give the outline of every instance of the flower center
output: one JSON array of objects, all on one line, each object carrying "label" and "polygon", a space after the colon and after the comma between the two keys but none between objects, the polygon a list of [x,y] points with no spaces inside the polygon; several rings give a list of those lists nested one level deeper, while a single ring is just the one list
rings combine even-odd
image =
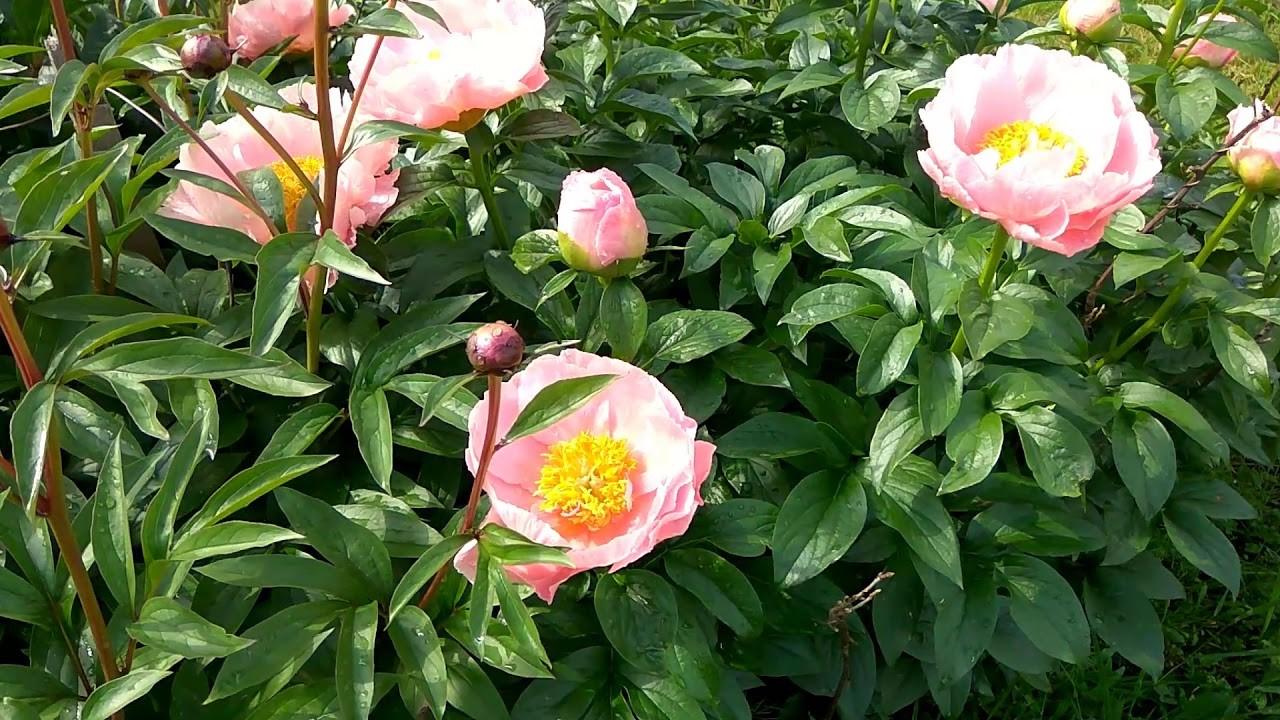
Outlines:
[{"label": "flower center", "polygon": [[555,443],[549,448],[534,495],[543,499],[541,510],[557,513],[568,521],[595,531],[604,527],[617,516],[630,508],[630,475],[638,466],[626,442],[609,436],[584,432],[572,439]]},{"label": "flower center", "polygon": [[987,133],[980,148],[996,150],[999,154],[999,165],[1001,166],[1028,152],[1061,149],[1075,152],[1076,159],[1066,175],[1075,176],[1082,172],[1087,162],[1087,156],[1083,148],[1069,136],[1045,124],[1026,121],[1015,121],[995,128]]},{"label": "flower center", "polygon": [[[295,216],[302,200],[307,194],[307,188],[288,165],[283,161],[276,161],[268,166],[278,179],[282,192],[285,222],[289,231],[295,231],[297,222]],[[312,183],[318,178],[324,167],[324,162],[322,158],[317,156],[305,156],[294,159],[298,166]]]}]

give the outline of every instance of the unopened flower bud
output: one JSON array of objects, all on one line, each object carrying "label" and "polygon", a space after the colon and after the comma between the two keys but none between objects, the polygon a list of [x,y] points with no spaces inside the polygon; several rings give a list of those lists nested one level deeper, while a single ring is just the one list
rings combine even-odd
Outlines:
[{"label": "unopened flower bud", "polygon": [[1229,125],[1228,142],[1234,141],[1227,153],[1228,160],[1246,188],[1252,191],[1272,194],[1280,193],[1280,117],[1274,116],[1262,100],[1255,100],[1252,104],[1239,107],[1228,114]]},{"label": "unopened flower bud", "polygon": [[466,351],[469,361],[476,372],[484,374],[493,374],[515,369],[523,360],[525,345],[518,331],[509,324],[501,321],[487,324],[474,331],[468,339],[466,346]]},{"label": "unopened flower bud", "polygon": [[1119,0],[1066,0],[1062,6],[1059,17],[1062,25],[1068,33],[1084,37],[1095,42],[1109,42],[1117,38],[1122,31],[1121,8]]},{"label": "unopened flower bud", "polygon": [[181,58],[184,68],[192,77],[204,79],[212,78],[230,66],[232,62],[232,52],[226,41],[216,35],[201,34],[188,37],[181,50]]},{"label": "unopened flower bud", "polygon": [[[1173,53],[1173,57],[1189,67],[1203,66],[1218,69],[1224,67],[1238,56],[1238,50],[1219,45],[1201,36],[1197,42],[1189,38],[1180,43]],[[1216,22],[1235,23],[1239,21],[1236,17],[1220,13],[1215,16],[1203,15],[1197,19],[1196,26],[1210,21],[1211,17]]]}]

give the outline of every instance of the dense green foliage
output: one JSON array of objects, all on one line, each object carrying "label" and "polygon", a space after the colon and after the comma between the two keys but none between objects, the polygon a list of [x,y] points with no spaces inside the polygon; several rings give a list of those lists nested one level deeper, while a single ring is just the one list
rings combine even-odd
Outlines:
[{"label": "dense green foliage", "polygon": [[[9,347],[25,341],[41,380],[15,349],[0,361],[0,407],[10,430],[0,488],[0,718],[378,718],[717,720],[958,716],[979,707],[985,717],[1083,717],[1063,688],[1113,680],[1123,691],[1085,693],[1089,717],[1166,717],[1200,697],[1205,719],[1255,710],[1275,695],[1240,697],[1197,653],[1249,651],[1199,634],[1197,608],[1229,626],[1246,601],[1271,608],[1247,627],[1275,630],[1274,530],[1244,552],[1268,571],[1252,573],[1224,529],[1256,516],[1234,479],[1250,478],[1250,498],[1275,499],[1270,467],[1276,453],[1275,355],[1280,346],[1280,198],[1246,195],[1225,161],[1204,166],[1226,137],[1226,113],[1256,93],[1216,70],[1160,63],[1137,43],[1069,43],[1125,76],[1159,136],[1164,169],[1149,196],[1118,214],[1095,249],[1069,258],[1014,242],[988,295],[977,280],[997,231],[943,199],[916,159],[925,142],[918,114],[955,58],[1013,42],[1068,46],[1059,24],[1026,21],[1054,3],[1014,1],[1004,18],[958,0],[774,0],[758,8],[721,0],[545,0],[547,87],[499,110],[465,134],[381,125],[356,130],[361,143],[398,137],[399,201],[350,251],[331,234],[284,233],[262,248],[242,233],[159,217],[155,211],[181,178],[170,169],[188,135],[156,106],[147,86],[194,125],[233,114],[228,95],[281,108],[277,89],[315,71],[306,58],[269,56],[206,81],[184,76],[176,50],[208,17],[202,2],[157,19],[152,2],[68,2],[80,59],[44,53],[53,17],[43,3],[0,2],[0,217],[16,235],[0,257],[21,332],[6,324]],[[501,566],[563,557],[508,531],[480,531],[484,571],[475,585],[451,572],[423,610],[416,600],[471,536],[458,532],[472,479],[463,460],[470,411],[484,391],[461,347],[480,322],[513,322],[536,354],[574,346],[631,361],[661,379],[718,449],[692,528],[625,570],[575,576],[548,606],[508,579]],[[608,282],[564,267],[553,230],[560,183],[570,170],[606,166],[626,178],[649,225],[651,250],[629,277]],[[1125,1],[1125,22],[1156,45],[1200,33],[1274,68],[1262,0],[1179,2],[1183,21],[1167,37],[1168,8]],[[309,372],[302,272],[314,263],[341,273],[323,300],[319,368]],[[333,39],[333,82],[344,88],[355,35],[403,32],[372,0]],[[543,398],[543,425],[559,420],[601,383],[584,382]],[[70,576],[67,540],[82,549],[96,599]],[[1189,668],[1186,684],[1143,695],[1172,665]],[[101,237],[103,292],[95,292],[87,237]],[[879,597],[855,611],[850,599],[886,570]],[[105,663],[91,608],[100,607],[114,657]],[[1214,6],[1244,23],[1195,25]],[[1191,262],[1217,228],[1222,248],[1203,262]],[[1162,321],[1128,352],[1117,352],[1153,316]],[[1156,308],[1186,286],[1167,322]]]}]

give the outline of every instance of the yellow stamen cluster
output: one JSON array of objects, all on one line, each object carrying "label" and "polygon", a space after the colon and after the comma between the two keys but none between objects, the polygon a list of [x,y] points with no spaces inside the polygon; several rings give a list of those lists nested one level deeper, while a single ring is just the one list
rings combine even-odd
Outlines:
[{"label": "yellow stamen cluster", "polygon": [[571,439],[553,444],[546,454],[535,496],[542,498],[541,510],[557,513],[571,523],[584,526],[591,531],[599,530],[630,508],[630,475],[638,466],[626,442],[609,436],[584,432]]},{"label": "yellow stamen cluster", "polygon": [[[307,188],[288,165],[283,160],[272,163],[268,167],[278,179],[281,188],[284,205],[285,220],[288,230],[293,231],[297,230],[295,216],[303,198],[307,195]],[[305,156],[294,159],[296,163],[310,181],[315,182],[323,170],[324,162],[322,158],[317,156]]]},{"label": "yellow stamen cluster", "polygon": [[996,150],[999,154],[999,165],[1003,165],[1028,152],[1058,149],[1074,150],[1077,157],[1068,172],[1068,176],[1078,175],[1084,170],[1087,160],[1086,152],[1069,136],[1045,124],[1028,121],[1016,121],[999,126],[988,132],[980,148]]}]

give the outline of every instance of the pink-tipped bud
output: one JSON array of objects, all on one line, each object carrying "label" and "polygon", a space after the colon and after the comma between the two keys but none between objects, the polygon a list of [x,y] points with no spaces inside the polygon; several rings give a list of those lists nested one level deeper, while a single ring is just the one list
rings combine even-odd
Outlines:
[{"label": "pink-tipped bud", "polygon": [[1066,0],[1060,11],[1060,20],[1065,30],[1069,33],[1087,38],[1095,42],[1109,42],[1117,38],[1122,31],[1121,8],[1119,0]]},{"label": "pink-tipped bud", "polygon": [[181,50],[181,58],[184,68],[194,78],[208,79],[227,69],[232,64],[233,54],[226,41],[216,35],[201,34],[188,37]]},{"label": "pink-tipped bud", "polygon": [[1280,116],[1275,116],[1262,100],[1256,100],[1251,104],[1239,107],[1228,114],[1229,127],[1228,142],[1234,141],[1227,153],[1228,160],[1246,188],[1252,191],[1273,194],[1280,193]]},{"label": "pink-tipped bud", "polygon": [[524,357],[525,344],[518,331],[509,324],[501,321],[487,324],[473,332],[467,341],[466,350],[469,361],[476,372],[483,374],[494,374],[512,370],[520,364]]}]

